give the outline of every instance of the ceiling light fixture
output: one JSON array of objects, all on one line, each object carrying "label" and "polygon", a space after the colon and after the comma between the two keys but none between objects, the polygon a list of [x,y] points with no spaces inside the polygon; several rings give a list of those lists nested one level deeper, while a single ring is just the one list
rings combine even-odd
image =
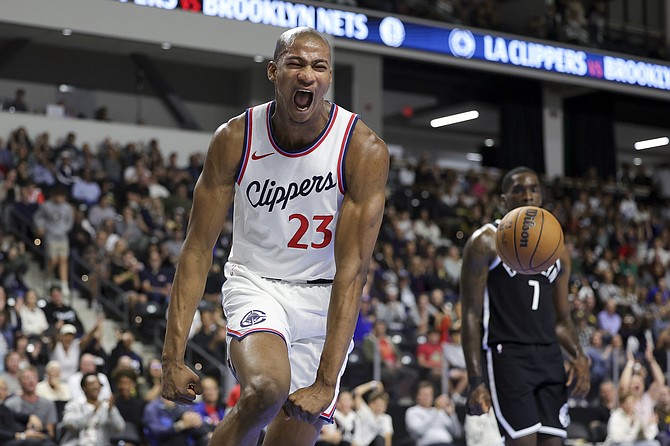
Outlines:
[{"label": "ceiling light fixture", "polygon": [[634,144],[634,148],[637,150],[643,150],[667,145],[670,143],[670,139],[667,137],[656,138],[647,140],[639,141]]},{"label": "ceiling light fixture", "polygon": [[471,120],[477,119],[479,116],[479,112],[475,110],[465,112],[434,119],[430,121],[431,127],[435,128],[458,123],[466,121]]},{"label": "ceiling light fixture", "polygon": [[640,166],[642,163],[642,159],[637,157],[633,159],[633,164],[636,166]]},{"label": "ceiling light fixture", "polygon": [[72,29],[66,28],[62,30],[62,35],[65,36],[71,36],[73,33]]},{"label": "ceiling light fixture", "polygon": [[466,160],[474,162],[481,162],[483,158],[481,154],[472,152],[466,154]]},{"label": "ceiling light fixture", "polygon": [[165,50],[167,50],[171,49],[172,45],[168,42],[164,42],[161,44],[161,48]]},{"label": "ceiling light fixture", "polygon": [[253,58],[254,62],[259,63],[261,63],[265,61],[265,57],[261,55],[255,55]]},{"label": "ceiling light fixture", "polygon": [[488,138],[484,140],[484,145],[489,148],[494,146],[495,145],[495,141],[493,139],[489,138]]}]

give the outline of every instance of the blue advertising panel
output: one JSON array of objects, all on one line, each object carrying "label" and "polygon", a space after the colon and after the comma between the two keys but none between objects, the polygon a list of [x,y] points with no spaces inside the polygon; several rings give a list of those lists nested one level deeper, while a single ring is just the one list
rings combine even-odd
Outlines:
[{"label": "blue advertising panel", "polygon": [[339,39],[346,39],[391,47],[432,53],[454,57],[541,71],[661,90],[670,90],[670,66],[652,62],[565,47],[548,42],[533,41],[449,26],[428,25],[392,16],[371,15],[351,11],[276,0],[115,0],[120,2],[171,10],[179,9],[221,18],[282,27],[308,26]]}]

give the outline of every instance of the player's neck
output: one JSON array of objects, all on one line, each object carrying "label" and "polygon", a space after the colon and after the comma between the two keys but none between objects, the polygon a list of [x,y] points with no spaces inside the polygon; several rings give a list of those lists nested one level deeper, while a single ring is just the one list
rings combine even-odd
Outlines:
[{"label": "player's neck", "polygon": [[333,104],[327,101],[323,101],[323,106],[320,112],[315,114],[312,118],[305,122],[296,122],[292,120],[285,114],[278,112],[276,106],[271,118],[272,134],[284,151],[300,151],[311,145],[321,135],[329,120],[331,108]]}]

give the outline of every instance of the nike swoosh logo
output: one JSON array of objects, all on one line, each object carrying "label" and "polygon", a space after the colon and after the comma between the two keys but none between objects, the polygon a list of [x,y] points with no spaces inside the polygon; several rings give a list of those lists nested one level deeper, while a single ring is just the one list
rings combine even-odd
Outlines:
[{"label": "nike swoosh logo", "polygon": [[274,152],[267,153],[262,155],[258,155],[256,151],[254,151],[251,156],[252,160],[259,160],[274,154]]}]

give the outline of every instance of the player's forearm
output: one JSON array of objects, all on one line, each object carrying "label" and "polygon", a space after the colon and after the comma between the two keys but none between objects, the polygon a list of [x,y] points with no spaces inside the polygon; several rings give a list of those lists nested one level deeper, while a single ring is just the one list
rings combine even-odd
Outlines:
[{"label": "player's forearm", "polygon": [[469,378],[479,378],[483,376],[482,363],[481,365],[482,345],[481,322],[479,317],[469,312],[465,312],[463,320],[462,342],[467,372]]},{"label": "player's forearm", "polygon": [[359,309],[362,286],[360,279],[347,284],[338,285],[337,276],[333,286],[327,320],[326,338],[317,374],[317,380],[329,386],[335,386],[350,343],[353,336]]},{"label": "player's forearm", "polygon": [[206,275],[211,266],[212,258],[208,251],[206,252],[184,246],[178,263],[168,309],[168,320],[162,357],[164,361],[182,361],[184,356],[187,338],[198,304],[204,292]]},{"label": "player's forearm", "polygon": [[561,345],[573,359],[584,355],[577,333],[576,328],[569,315],[561,320],[557,321],[556,328],[556,334]]}]

